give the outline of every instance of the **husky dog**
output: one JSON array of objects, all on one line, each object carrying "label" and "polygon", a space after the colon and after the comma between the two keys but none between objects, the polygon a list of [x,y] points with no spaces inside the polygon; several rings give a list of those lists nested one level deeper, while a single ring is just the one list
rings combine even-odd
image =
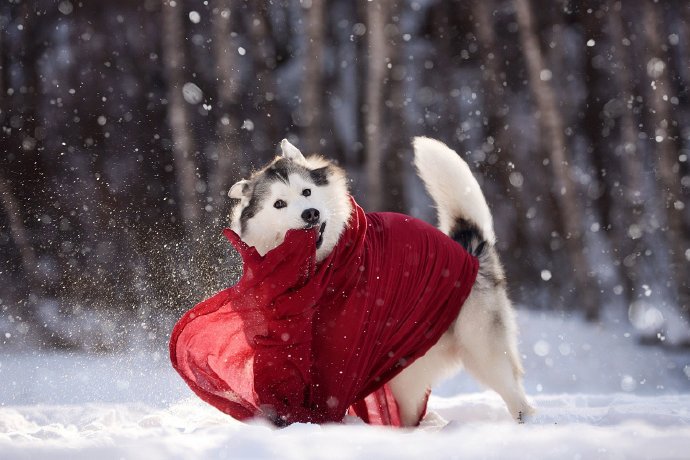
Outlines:
[{"label": "husky dog", "polygon": [[263,255],[281,243],[287,231],[291,229],[319,226],[319,234],[317,242],[317,261],[323,260],[335,247],[351,213],[351,205],[348,196],[347,180],[344,171],[322,157],[312,156],[305,158],[299,150],[284,139],[280,144],[283,155],[274,159],[271,163],[256,173],[249,180],[242,180],[234,184],[228,193],[229,197],[238,200],[231,210],[231,229],[240,236],[245,243],[256,248],[259,254]]},{"label": "husky dog", "polygon": [[[521,383],[523,371],[517,348],[517,329],[511,303],[507,296],[505,276],[495,248],[495,238],[491,213],[478,184],[466,163],[455,152],[439,141],[420,137],[414,139],[415,165],[438,210],[439,229],[479,258],[479,270],[475,283],[456,320],[432,348],[388,383],[397,401],[403,423],[408,426],[415,425],[424,411],[429,391],[434,384],[464,367],[478,380],[498,393],[504,400],[511,415],[519,422],[534,411],[527,400]],[[351,208],[344,171],[320,156],[304,157],[298,149],[285,139],[281,143],[282,155],[246,180],[242,180],[233,185],[228,195],[236,201],[231,213],[231,227],[248,245],[253,246],[262,255],[280,244],[289,229],[319,227],[316,261],[324,260],[335,247],[341,234],[348,224]]]}]

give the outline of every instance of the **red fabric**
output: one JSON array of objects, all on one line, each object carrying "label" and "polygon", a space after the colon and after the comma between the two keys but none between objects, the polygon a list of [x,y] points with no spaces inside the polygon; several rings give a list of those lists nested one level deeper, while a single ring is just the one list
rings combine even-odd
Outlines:
[{"label": "red fabric", "polygon": [[243,258],[243,275],[237,284],[196,305],[179,320],[172,332],[170,354],[173,366],[199,397],[237,419],[263,416],[280,425],[296,422],[340,422],[349,409],[370,423],[400,426],[397,404],[385,383],[427,351],[451,325],[468,295],[476,277],[478,262],[459,245],[430,225],[412,217],[391,213],[366,214],[353,200],[353,212],[348,226],[332,253],[320,264],[315,263],[315,230],[290,230],[282,244],[262,257],[229,229],[224,232]]},{"label": "red fabric", "polygon": [[402,426],[402,423],[397,402],[388,384],[384,384],[381,388],[371,393],[363,399],[358,400],[349,407],[348,414],[359,417],[366,423],[375,425]]}]

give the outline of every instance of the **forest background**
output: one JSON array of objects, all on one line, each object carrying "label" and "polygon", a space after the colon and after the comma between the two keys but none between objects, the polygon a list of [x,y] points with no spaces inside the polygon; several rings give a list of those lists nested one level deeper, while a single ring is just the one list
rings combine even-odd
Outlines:
[{"label": "forest background", "polygon": [[156,344],[166,340],[173,318],[207,296],[233,283],[241,267],[220,232],[228,223],[228,187],[273,157],[283,136],[307,153],[320,152],[348,170],[353,196],[369,210],[399,211],[433,221],[434,212],[411,166],[411,137],[423,134],[446,142],[470,163],[490,202],[512,298],[523,308],[564,311],[596,322],[607,317],[634,323],[642,341],[670,346],[690,345],[690,213],[687,208],[690,191],[690,4],[685,1],[468,0],[352,1],[145,0],[95,1],[6,0],[0,6],[0,322],[3,343],[106,350],[122,348],[134,335]]}]

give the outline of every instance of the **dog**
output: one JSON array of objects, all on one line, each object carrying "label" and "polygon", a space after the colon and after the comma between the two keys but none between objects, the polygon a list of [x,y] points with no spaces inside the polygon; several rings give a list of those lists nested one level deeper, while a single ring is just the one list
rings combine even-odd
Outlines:
[{"label": "dog", "polygon": [[[416,426],[424,412],[430,389],[441,380],[464,368],[480,382],[501,395],[512,417],[521,423],[534,411],[525,394],[522,383],[523,369],[517,347],[517,328],[513,308],[507,294],[506,278],[496,250],[492,216],[482,192],[467,163],[455,152],[439,141],[418,136],[413,142],[415,167],[437,207],[439,229],[479,259],[479,267],[475,283],[459,314],[451,326],[425,355],[415,361],[388,383],[397,402],[402,422],[407,426]],[[235,183],[227,194],[235,201],[230,212],[231,228],[247,245],[255,247],[261,256],[282,243],[286,233],[290,229],[319,227],[316,245],[316,262],[324,260],[335,247],[348,222],[352,209],[345,172],[327,159],[317,155],[305,157],[297,147],[284,140],[280,144],[282,154],[250,177]]]}]

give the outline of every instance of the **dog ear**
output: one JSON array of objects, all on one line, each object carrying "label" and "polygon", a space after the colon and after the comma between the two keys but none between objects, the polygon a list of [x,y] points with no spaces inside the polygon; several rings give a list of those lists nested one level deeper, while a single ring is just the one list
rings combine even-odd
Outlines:
[{"label": "dog ear", "polygon": [[327,164],[327,166],[315,169],[308,171],[310,172],[310,176],[314,183],[318,186],[323,186],[329,184],[329,175],[331,171],[330,167]]},{"label": "dog ear", "polygon": [[282,155],[284,158],[295,161],[305,161],[303,154],[293,145],[286,139],[283,139],[280,144]]},{"label": "dog ear", "polygon": [[232,186],[228,193],[228,197],[235,199],[242,199],[249,190],[249,180],[240,180]]}]

